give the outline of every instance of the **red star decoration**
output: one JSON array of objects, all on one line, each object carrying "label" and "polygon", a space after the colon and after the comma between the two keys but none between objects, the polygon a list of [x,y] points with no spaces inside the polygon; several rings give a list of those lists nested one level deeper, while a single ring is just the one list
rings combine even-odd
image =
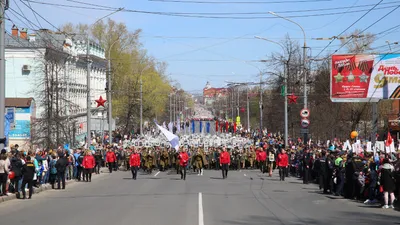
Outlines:
[{"label": "red star decoration", "polygon": [[97,107],[103,106],[104,107],[106,106],[104,105],[106,101],[106,100],[101,97],[103,96],[100,96],[99,99],[95,100],[97,104]]},{"label": "red star decoration", "polygon": [[288,95],[287,97],[289,101],[289,104],[293,104],[291,103],[296,104],[297,103],[297,99],[298,97],[292,93],[293,94]]}]

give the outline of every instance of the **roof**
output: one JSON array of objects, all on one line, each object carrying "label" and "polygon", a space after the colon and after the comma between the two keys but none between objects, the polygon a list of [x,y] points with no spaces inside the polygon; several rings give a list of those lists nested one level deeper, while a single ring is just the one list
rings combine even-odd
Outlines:
[{"label": "roof", "polygon": [[5,106],[7,107],[11,107],[26,108],[31,106],[33,99],[34,98],[6,98],[5,101]]}]

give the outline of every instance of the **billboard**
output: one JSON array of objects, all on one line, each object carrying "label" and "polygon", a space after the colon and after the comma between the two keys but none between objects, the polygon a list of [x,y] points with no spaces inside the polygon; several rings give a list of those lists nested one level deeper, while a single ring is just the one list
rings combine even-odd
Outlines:
[{"label": "billboard", "polygon": [[400,54],[362,55],[347,54],[343,55],[333,55],[331,59],[330,90],[330,97],[333,102],[377,102],[382,99],[400,99],[400,90],[399,86],[400,80]]},{"label": "billboard", "polygon": [[31,134],[31,109],[29,108],[15,108],[15,128],[10,130],[9,134],[9,138],[12,139],[26,139],[30,138]]}]

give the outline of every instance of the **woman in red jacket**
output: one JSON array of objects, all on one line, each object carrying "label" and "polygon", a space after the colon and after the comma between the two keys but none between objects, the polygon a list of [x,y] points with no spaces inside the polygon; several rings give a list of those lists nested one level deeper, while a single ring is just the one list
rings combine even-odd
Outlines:
[{"label": "woman in red jacket", "polygon": [[185,180],[186,178],[186,169],[188,164],[189,158],[188,153],[187,155],[186,149],[182,148],[180,153],[179,154],[178,158],[179,156],[180,169],[181,179]]},{"label": "woman in red jacket", "polygon": [[264,173],[266,172],[266,163],[267,155],[263,148],[261,147],[260,146],[258,156],[259,160],[259,164],[261,172]]},{"label": "woman in red jacket", "polygon": [[116,156],[114,152],[113,152],[111,148],[109,148],[109,150],[106,154],[106,162],[108,165],[109,171],[111,174],[114,167],[114,163],[116,162]]},{"label": "woman in red jacket", "polygon": [[83,159],[82,165],[84,169],[84,178],[83,180],[87,182],[91,182],[91,178],[93,169],[94,168],[96,164],[95,165],[95,160],[94,156],[93,156],[91,151],[87,151]]},{"label": "woman in red jacket", "polygon": [[134,152],[130,155],[130,159],[129,162],[131,169],[133,178],[135,181],[137,177],[137,173],[141,163],[140,155],[137,150],[138,149],[134,149]]},{"label": "woman in red jacket", "polygon": [[227,152],[225,147],[224,146],[220,155],[220,164],[222,171],[223,179],[227,179],[228,169],[230,165],[230,156],[229,152]]},{"label": "woman in red jacket", "polygon": [[285,180],[286,172],[288,165],[288,155],[287,155],[285,150],[283,149],[282,148],[281,153],[278,154],[277,161],[277,166],[279,167],[279,171],[280,181],[284,181]]}]

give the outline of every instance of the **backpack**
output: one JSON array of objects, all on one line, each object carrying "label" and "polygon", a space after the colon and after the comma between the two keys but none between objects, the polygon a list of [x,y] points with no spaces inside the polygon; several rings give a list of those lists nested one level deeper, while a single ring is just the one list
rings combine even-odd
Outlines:
[{"label": "backpack", "polygon": [[51,160],[50,165],[50,174],[57,174],[57,170],[55,166],[56,164],[56,160]]}]

